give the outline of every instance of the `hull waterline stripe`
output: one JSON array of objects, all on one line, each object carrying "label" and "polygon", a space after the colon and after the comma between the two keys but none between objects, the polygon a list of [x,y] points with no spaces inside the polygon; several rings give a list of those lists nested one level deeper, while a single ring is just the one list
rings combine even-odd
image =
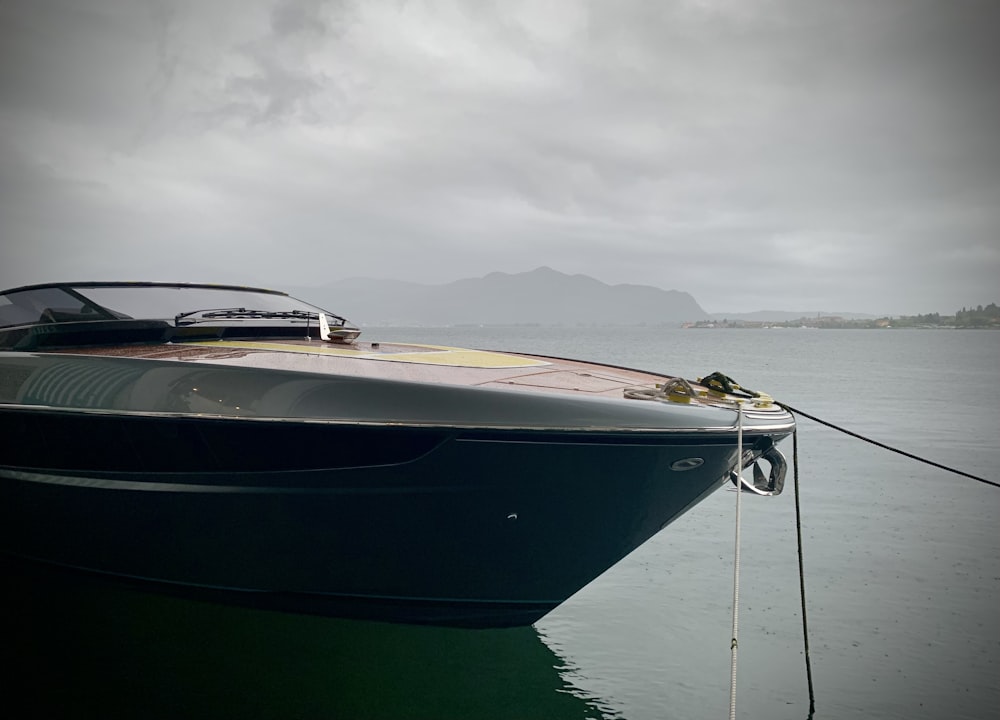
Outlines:
[{"label": "hull waterline stripe", "polygon": [[518,605],[531,606],[557,606],[565,600],[541,599],[504,599],[418,596],[403,596],[357,593],[337,593],[320,591],[268,589],[186,582],[133,574],[102,570],[74,564],[49,561],[45,559],[19,553],[8,553],[14,557],[51,566],[67,568],[71,570],[163,585],[170,585],[216,591],[266,595],[298,596],[350,600],[358,600],[425,603],[429,605],[438,604],[456,604],[514,606]]},{"label": "hull waterline stripe", "polygon": [[363,495],[413,494],[432,493],[456,493],[469,491],[469,487],[457,486],[384,487],[376,488],[359,486],[345,487],[297,487],[225,485],[194,483],[122,480],[100,477],[90,477],[5,469],[0,469],[0,478],[14,481],[104,490],[182,493],[265,495],[269,494],[300,495],[334,495],[338,494]]}]

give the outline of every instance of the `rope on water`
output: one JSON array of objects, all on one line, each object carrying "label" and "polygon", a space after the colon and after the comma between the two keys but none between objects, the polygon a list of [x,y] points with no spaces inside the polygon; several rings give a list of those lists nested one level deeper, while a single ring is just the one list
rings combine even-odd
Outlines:
[{"label": "rope on water", "polygon": [[1000,483],[983,478],[936,462],[893,447],[816,417],[784,403],[776,402],[779,406],[792,413],[800,415],[835,430],[878,447],[949,472],[954,473],[990,486],[1000,488]]},{"label": "rope on water", "polygon": [[809,698],[809,709],[807,720],[812,720],[815,713],[815,701],[809,645],[809,637],[804,572],[803,548],[801,522],[800,494],[797,429],[792,435],[793,445],[794,503],[795,507],[797,548],[800,594],[802,618],[805,664]]},{"label": "rope on water", "polygon": [[[742,481],[738,480],[737,488],[735,532],[733,599],[732,617],[731,663],[730,716],[730,720],[735,720],[736,716],[737,660],[738,646],[738,612],[740,569],[741,501],[743,493],[741,486]],[[743,413],[742,404],[737,405],[737,451],[736,472],[738,476],[742,471],[743,453]]]}]

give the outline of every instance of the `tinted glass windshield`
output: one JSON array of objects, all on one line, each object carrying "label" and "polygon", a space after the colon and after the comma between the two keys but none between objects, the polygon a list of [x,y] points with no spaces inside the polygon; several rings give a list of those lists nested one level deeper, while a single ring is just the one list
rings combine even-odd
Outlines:
[{"label": "tinted glass windshield", "polygon": [[127,314],[134,318],[159,319],[174,319],[177,315],[195,311],[238,308],[275,312],[296,310],[319,312],[317,308],[284,295],[261,292],[197,287],[193,288],[173,287],[103,287],[99,288],[85,288],[80,291],[103,307]]},{"label": "tinted glass windshield", "polygon": [[86,299],[56,287],[46,287],[0,295],[0,327],[43,322],[57,322],[71,317],[77,320],[87,320],[114,319],[114,316],[104,312]]},{"label": "tinted glass windshield", "polygon": [[0,327],[37,323],[77,322],[93,320],[142,319],[173,321],[178,315],[224,309],[242,309],[278,313],[315,313],[324,311],[316,307],[285,295],[258,290],[221,287],[154,285],[130,285],[93,287],[68,285],[61,287],[30,288],[0,295]]}]

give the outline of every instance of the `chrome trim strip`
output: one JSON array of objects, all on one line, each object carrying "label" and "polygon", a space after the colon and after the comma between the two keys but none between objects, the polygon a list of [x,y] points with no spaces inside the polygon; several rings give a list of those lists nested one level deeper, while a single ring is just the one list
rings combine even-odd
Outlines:
[{"label": "chrome trim strip", "polygon": [[[411,421],[377,421],[308,417],[281,417],[127,410],[113,410],[90,408],[71,408],[11,403],[0,403],[0,411],[9,410],[66,415],[84,415],[180,419],[204,419],[248,422],[311,424],[369,427],[410,427],[426,429],[465,430],[504,430],[560,432],[637,434],[725,434],[735,432],[737,426],[731,425],[700,427],[696,426],[674,428],[666,427],[569,426],[513,425],[442,423]],[[782,413],[783,422],[745,427],[745,432],[752,434],[792,432],[796,423],[790,414]]]}]

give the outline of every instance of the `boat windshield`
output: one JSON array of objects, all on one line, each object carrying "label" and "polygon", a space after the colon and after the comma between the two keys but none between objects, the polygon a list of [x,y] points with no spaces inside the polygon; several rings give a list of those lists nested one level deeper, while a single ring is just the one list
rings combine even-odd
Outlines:
[{"label": "boat windshield", "polygon": [[0,327],[42,323],[82,322],[101,320],[161,320],[174,324],[178,317],[212,316],[212,311],[238,309],[246,312],[214,314],[214,319],[240,323],[248,319],[283,319],[291,322],[317,319],[318,313],[326,313],[332,324],[343,319],[338,316],[284,294],[267,290],[220,286],[151,284],[81,284],[25,288],[0,294]]}]

